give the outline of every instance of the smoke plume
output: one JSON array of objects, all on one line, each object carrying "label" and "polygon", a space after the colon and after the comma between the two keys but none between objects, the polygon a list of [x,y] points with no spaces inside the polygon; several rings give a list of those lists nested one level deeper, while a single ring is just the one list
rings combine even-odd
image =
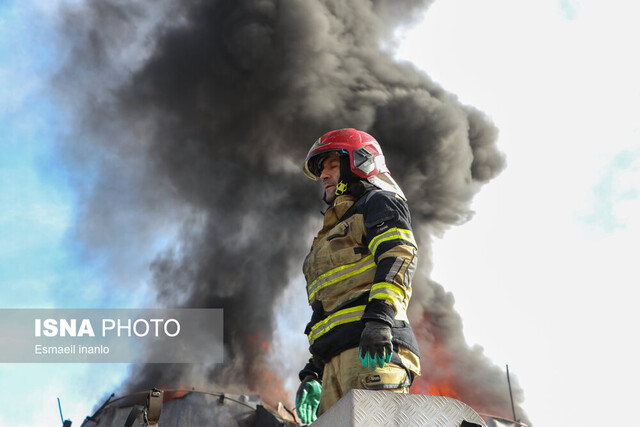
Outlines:
[{"label": "smoke plume", "polygon": [[[381,142],[390,170],[407,195],[421,246],[421,272],[416,281],[410,313],[422,343],[424,381],[437,381],[446,373],[461,399],[481,410],[510,414],[509,397],[494,384],[505,384],[504,373],[464,341],[460,317],[454,310],[452,296],[430,278],[430,236],[471,219],[470,204],[474,194],[504,168],[504,159],[496,147],[497,129],[483,113],[460,102],[411,65],[394,62],[388,48],[395,28],[413,21],[431,2],[427,0],[335,0],[313,1],[285,0],[151,1],[109,0],[66,5],[61,11],[61,42],[68,59],[54,86],[74,119],[74,133],[65,146],[65,156],[87,179],[77,183],[83,201],[74,235],[116,269],[137,253],[149,251],[153,287],[160,304],[225,308],[226,364],[207,367],[149,365],[135,372],[124,387],[131,391],[158,385],[175,386],[200,381],[210,388],[259,392],[264,396],[279,396],[265,350],[274,338],[274,312],[285,289],[299,273],[303,257],[319,224],[320,190],[301,174],[301,163],[313,141],[328,130],[351,126],[371,133]],[[516,387],[516,400],[522,402],[522,391]]]}]

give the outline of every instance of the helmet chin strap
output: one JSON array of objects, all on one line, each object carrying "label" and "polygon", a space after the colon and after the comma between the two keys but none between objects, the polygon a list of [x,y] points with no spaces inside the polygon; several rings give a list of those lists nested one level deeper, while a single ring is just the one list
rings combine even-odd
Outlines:
[{"label": "helmet chin strap", "polygon": [[340,180],[336,186],[335,194],[337,196],[341,195],[345,193],[348,187],[347,183],[346,183],[342,180]]},{"label": "helmet chin strap", "polygon": [[[336,197],[341,195],[345,193],[347,191],[348,187],[347,183],[340,179],[336,186],[336,189],[334,193]],[[322,198],[325,203],[330,204],[327,200],[327,196],[325,193]]]},{"label": "helmet chin strap", "polygon": [[337,183],[335,193],[337,197],[343,194],[347,191],[349,186],[355,181],[355,177],[352,172],[351,169],[349,154],[343,151],[340,156],[340,176]]},{"label": "helmet chin strap", "polygon": [[[351,171],[349,161],[349,155],[344,151],[340,153],[340,175],[337,182],[335,192],[336,197],[345,194],[349,188],[349,185],[355,181],[354,176]],[[323,196],[323,200],[328,203],[326,199],[326,194]]]}]

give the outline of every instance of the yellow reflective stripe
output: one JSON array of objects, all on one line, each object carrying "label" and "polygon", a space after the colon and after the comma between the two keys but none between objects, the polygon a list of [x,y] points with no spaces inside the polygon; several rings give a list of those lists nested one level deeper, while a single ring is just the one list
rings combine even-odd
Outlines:
[{"label": "yellow reflective stripe", "polygon": [[320,276],[311,283],[307,288],[309,295],[309,300],[310,302],[317,292],[322,289],[337,282],[350,278],[367,270],[375,267],[372,255],[368,255],[363,259],[351,264],[335,268]]},{"label": "yellow reflective stripe", "polygon": [[411,230],[403,229],[396,228],[394,227],[381,234],[377,236],[370,242],[369,247],[370,252],[375,255],[378,246],[383,242],[397,239],[401,239],[407,241],[413,245],[413,246],[417,247],[413,234]]},{"label": "yellow reflective stripe", "polygon": [[315,324],[312,328],[308,336],[310,345],[314,343],[314,341],[337,326],[355,321],[359,321],[364,313],[365,305],[361,305],[337,311],[325,319]]},{"label": "yellow reflective stripe", "polygon": [[400,287],[394,284],[383,282],[380,283],[377,283],[372,286],[369,300],[376,299],[389,299],[394,298],[394,293],[397,297],[401,302],[405,296],[405,291]]},{"label": "yellow reflective stripe", "polygon": [[372,299],[387,300],[395,306],[398,302],[397,299],[390,295],[382,293],[380,293],[375,296],[370,298]]},{"label": "yellow reflective stripe", "polygon": [[399,320],[403,320],[408,321],[406,311],[408,302],[405,297],[405,290],[399,286],[385,282],[381,282],[372,286],[372,289],[370,294],[369,301],[375,299],[388,301],[393,306],[396,313],[395,318]]}]

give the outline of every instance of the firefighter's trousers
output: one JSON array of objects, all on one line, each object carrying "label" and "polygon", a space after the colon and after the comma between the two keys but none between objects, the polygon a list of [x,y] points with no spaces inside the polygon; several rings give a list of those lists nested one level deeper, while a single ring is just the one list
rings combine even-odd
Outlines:
[{"label": "firefighter's trousers", "polygon": [[322,380],[322,389],[318,412],[318,416],[325,412],[351,389],[364,389],[388,391],[398,393],[409,393],[409,381],[407,371],[401,366],[391,363],[385,364],[384,368],[379,368],[372,370],[364,367],[359,358],[359,348],[353,348],[345,351],[332,358],[324,367],[324,372]]}]

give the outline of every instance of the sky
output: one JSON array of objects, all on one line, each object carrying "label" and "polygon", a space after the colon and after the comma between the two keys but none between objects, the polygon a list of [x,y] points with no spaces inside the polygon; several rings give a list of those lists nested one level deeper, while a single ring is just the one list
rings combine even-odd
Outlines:
[{"label": "sky", "polygon": [[[445,233],[434,245],[434,279],[454,294],[468,343],[480,346],[499,367],[507,364],[525,392],[524,407],[536,426],[598,426],[630,423],[630,415],[619,408],[634,408],[638,398],[640,348],[636,345],[633,332],[640,321],[636,308],[638,279],[636,260],[640,240],[640,62],[637,53],[639,7],[628,1],[550,0],[531,2],[508,0],[438,0],[411,27],[398,30],[395,55],[399,61],[410,61],[463,102],[485,111],[501,130],[498,145],[507,157],[507,168],[473,199],[474,219]],[[57,2],[24,2],[0,1],[0,289],[1,307],[122,307],[143,303],[147,284],[146,271],[128,278],[133,294],[111,294],[105,291],[114,279],[105,272],[100,259],[87,259],[81,246],[68,234],[82,202],[73,184],[81,177],[72,177],[56,155],[56,140],[66,135],[69,119],[56,109],[47,83],[60,64],[62,53],[56,50],[51,20]],[[129,365],[51,364],[1,364],[0,369],[0,425],[24,426],[55,425],[60,419],[56,398],[60,396],[64,416],[78,426],[98,401],[115,388],[128,373]]]},{"label": "sky", "polygon": [[640,71],[640,61],[633,53],[639,30],[635,24],[640,9],[626,2],[554,1],[529,2],[509,1],[436,1],[420,24],[406,35],[397,56],[412,61],[463,101],[487,112],[500,128],[499,146],[507,155],[507,169],[479,193],[474,202],[475,218],[465,225],[451,230],[434,246],[434,278],[454,293],[468,342],[479,344],[496,364],[509,366],[525,391],[525,407],[536,426],[618,425],[630,420],[619,408],[629,407],[640,397],[634,385],[640,378],[637,362],[640,351],[633,337],[640,318],[636,309],[639,279],[635,260],[640,240],[640,85],[635,77]]}]

